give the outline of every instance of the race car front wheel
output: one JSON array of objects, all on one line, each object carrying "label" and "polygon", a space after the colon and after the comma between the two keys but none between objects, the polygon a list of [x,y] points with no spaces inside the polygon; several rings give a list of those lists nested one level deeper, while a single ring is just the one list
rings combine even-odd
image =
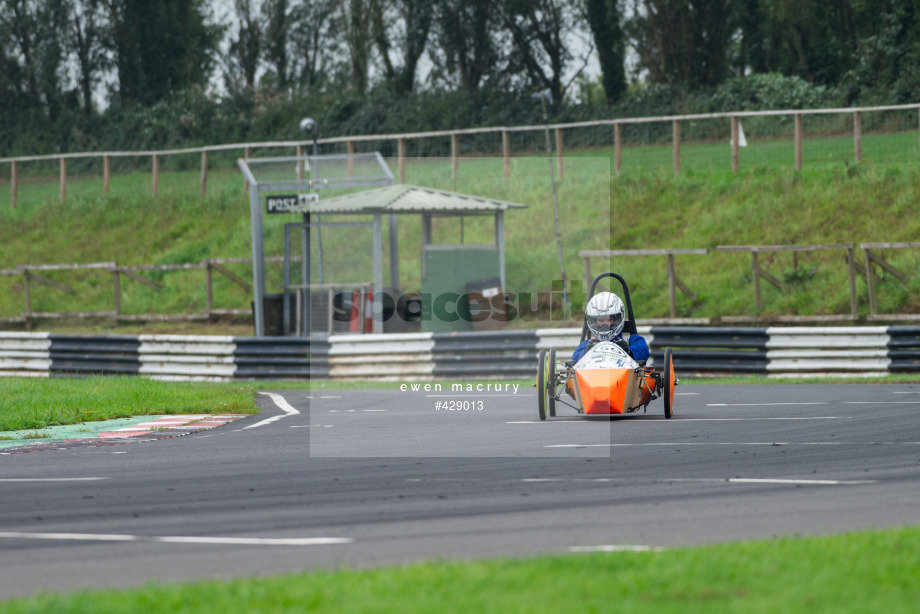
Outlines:
[{"label": "race car front wheel", "polygon": [[674,408],[674,389],[676,384],[676,380],[673,363],[673,357],[670,347],[666,347],[664,356],[663,375],[664,414],[666,419],[671,419]]},{"label": "race car front wheel", "polygon": [[538,399],[538,408],[540,420],[545,422],[546,418],[546,407],[547,387],[546,383],[547,359],[547,354],[545,349],[540,349],[538,356],[537,393]]},{"label": "race car front wheel", "polygon": [[546,388],[547,404],[550,417],[556,417],[555,398],[555,393],[556,389],[555,382],[556,354],[555,348],[551,348],[548,355],[546,374]]}]

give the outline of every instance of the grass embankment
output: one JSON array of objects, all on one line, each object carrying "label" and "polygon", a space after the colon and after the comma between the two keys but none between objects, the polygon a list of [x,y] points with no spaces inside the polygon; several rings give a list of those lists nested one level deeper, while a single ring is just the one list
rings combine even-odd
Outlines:
[{"label": "grass embankment", "polygon": [[[916,216],[920,170],[908,163],[845,165],[839,160],[814,165],[797,174],[784,163],[732,172],[720,163],[696,167],[689,153],[681,176],[670,171],[610,173],[610,150],[567,152],[564,177],[558,187],[565,263],[569,278],[579,284],[584,266],[577,253],[584,249],[713,248],[719,245],[796,245],[915,241],[920,234],[920,216]],[[161,179],[160,196],[152,199],[148,173],[121,176],[122,189],[107,198],[92,195],[99,186],[82,191],[75,188],[66,204],[54,203],[54,196],[29,201],[22,193],[16,210],[0,205],[0,269],[25,264],[116,261],[120,264],[176,264],[216,257],[250,257],[249,205],[237,173],[212,171],[207,200],[197,197],[196,172],[174,173],[168,183]],[[530,208],[505,214],[508,290],[514,292],[548,292],[559,272],[546,158],[514,158],[511,179],[505,179],[501,158],[463,159],[456,181],[451,176],[449,160],[420,161],[408,166],[407,182],[525,203]],[[818,252],[760,254],[760,266],[785,283],[783,292],[762,281],[763,315],[849,314],[848,273],[843,250]],[[756,316],[750,254],[714,252],[707,255],[677,256],[677,273],[698,296],[695,302],[678,292],[678,317]],[[126,313],[191,313],[205,307],[205,272],[199,270],[142,273],[166,288],[160,291],[121,276],[122,310]],[[74,293],[33,282],[31,292],[34,311],[84,311],[113,309],[112,274],[99,271],[49,271],[41,274],[76,289]],[[665,257],[620,257],[608,263],[593,261],[593,273],[612,268],[629,279],[638,320],[669,315]],[[368,228],[343,227],[323,229],[325,282],[366,282],[370,279],[372,233]],[[888,273],[876,287],[880,313],[918,312],[920,304],[919,250],[900,249],[881,252],[894,266],[911,276],[907,285]],[[420,290],[421,223],[418,215],[399,219],[400,286],[406,291]],[[493,240],[492,218],[435,219],[433,234],[436,243],[487,243]],[[0,317],[18,316],[25,304],[21,276],[0,276]],[[215,274],[214,307],[248,308],[251,294],[221,275]],[[266,250],[269,257],[282,254],[283,225],[297,216],[266,216]],[[220,327],[181,323],[118,328],[124,332],[225,332]],[[860,315],[868,313],[868,297],[864,278],[856,279]],[[268,266],[269,292],[281,286],[280,264]],[[41,330],[81,330],[79,325],[42,321]],[[248,263],[226,266],[245,280],[252,278]],[[515,323],[518,327],[567,324],[565,322]],[[857,272],[864,271],[862,250],[857,250]],[[226,332],[245,334],[250,324]],[[790,154],[777,144],[775,156]],[[313,281],[320,279],[315,256]],[[656,148],[645,148],[642,155],[655,155]]]},{"label": "grass embankment", "polygon": [[122,591],[94,591],[63,595],[44,595],[3,603],[3,612],[169,612],[550,612],[554,611],[679,612],[914,612],[920,597],[920,528],[906,528],[817,538],[793,538],[688,548],[659,552],[630,552],[539,557],[527,560],[498,559],[468,563],[437,562],[364,570],[322,571],[268,578],[176,585],[151,584],[141,589]]},{"label": "grass embankment", "polygon": [[32,430],[53,426],[75,424],[143,415],[192,414],[204,413],[223,414],[239,413],[254,414],[258,411],[253,399],[252,387],[236,384],[216,384],[196,382],[162,382],[140,377],[94,377],[85,379],[53,378],[46,379],[24,378],[0,378],[0,431]]}]

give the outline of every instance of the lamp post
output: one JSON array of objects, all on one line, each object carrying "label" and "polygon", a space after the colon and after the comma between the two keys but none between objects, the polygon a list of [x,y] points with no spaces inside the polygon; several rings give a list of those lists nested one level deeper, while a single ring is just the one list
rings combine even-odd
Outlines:
[{"label": "lamp post", "polygon": [[564,262],[558,208],[557,193],[556,189],[554,168],[552,158],[552,151],[548,120],[547,107],[547,102],[552,103],[553,99],[551,90],[548,88],[532,96],[533,99],[539,98],[541,102],[545,131],[546,148],[551,182],[553,202],[556,238],[563,288],[563,296],[567,306],[571,309],[571,301],[567,294],[567,281]]},{"label": "lamp post", "polygon": [[[313,154],[310,168],[311,178],[311,185],[315,191],[319,192],[318,177],[318,138],[319,134],[318,127],[314,119],[308,117],[301,120],[299,127],[302,133],[312,137],[313,147]],[[303,283],[307,285],[311,284],[310,257],[311,248],[310,244],[311,230],[310,213],[306,211],[303,215],[304,233],[304,257],[302,261],[302,275]],[[305,298],[303,308],[304,331],[306,336],[310,336],[311,326],[311,311],[312,303],[311,292],[308,287],[305,292]],[[319,214],[316,218],[319,279],[320,284],[324,283],[323,254]]]}]

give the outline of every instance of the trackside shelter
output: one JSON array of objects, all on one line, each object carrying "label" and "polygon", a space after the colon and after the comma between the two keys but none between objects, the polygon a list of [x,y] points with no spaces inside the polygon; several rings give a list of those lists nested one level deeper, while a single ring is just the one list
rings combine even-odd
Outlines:
[{"label": "trackside shelter", "polygon": [[[503,289],[505,285],[504,211],[512,209],[524,209],[527,205],[404,184],[396,185],[389,169],[379,154],[352,154],[339,156],[318,156],[239,160],[238,164],[250,186],[250,203],[252,231],[255,336],[264,336],[265,259],[264,254],[263,215],[270,204],[262,196],[286,191],[299,193],[301,202],[286,211],[301,214],[306,258],[301,271],[307,294],[304,304],[310,305],[310,237],[312,228],[340,225],[367,225],[373,228],[373,257],[372,272],[374,297],[382,297],[383,288],[383,217],[388,216],[389,237],[390,285],[398,287],[398,244],[397,221],[399,215],[412,214],[422,216],[422,251],[421,258],[423,293],[444,291],[443,282],[458,284],[484,276],[497,277]],[[436,245],[432,243],[432,219],[438,217],[460,217],[465,216],[494,216],[494,242],[489,244]],[[335,215],[366,216],[371,220],[362,224],[333,222]],[[375,333],[383,333],[383,308],[375,304],[373,328]],[[321,190],[328,188],[357,188],[347,194],[326,198],[321,198]],[[286,266],[289,259],[289,246],[285,245]],[[316,194],[310,198],[303,198],[303,192]],[[286,277],[285,292],[289,289]],[[444,268],[445,261],[452,265]],[[426,270],[436,266],[436,271]]]},{"label": "trackside shelter", "polygon": [[[465,294],[467,282],[478,279],[496,277],[501,288],[505,288],[505,263],[504,212],[513,209],[524,209],[528,205],[405,184],[401,184],[358,192],[326,199],[310,205],[310,212],[314,214],[331,215],[340,214],[373,216],[374,233],[373,285],[375,296],[379,296],[383,287],[382,246],[382,220],[384,215],[390,216],[390,283],[398,287],[398,250],[394,221],[396,216],[410,214],[422,216],[422,239],[421,272],[423,295],[436,296],[447,293]],[[432,220],[436,217],[461,217],[465,216],[492,216],[494,220],[494,242],[489,244],[433,244],[432,239]],[[450,326],[438,325],[437,317],[424,320],[430,331],[453,330]],[[382,332],[382,322],[375,320],[374,332]],[[423,312],[431,313],[431,305],[422,305]]]}]

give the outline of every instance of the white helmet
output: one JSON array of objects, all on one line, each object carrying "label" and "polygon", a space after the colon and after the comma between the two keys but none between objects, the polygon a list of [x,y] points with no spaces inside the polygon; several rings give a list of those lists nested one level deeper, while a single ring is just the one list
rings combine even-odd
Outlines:
[{"label": "white helmet", "polygon": [[592,297],[589,301],[586,308],[586,323],[593,336],[599,341],[609,341],[614,339],[622,332],[625,322],[625,309],[623,301],[616,295],[610,292],[601,292]]}]

